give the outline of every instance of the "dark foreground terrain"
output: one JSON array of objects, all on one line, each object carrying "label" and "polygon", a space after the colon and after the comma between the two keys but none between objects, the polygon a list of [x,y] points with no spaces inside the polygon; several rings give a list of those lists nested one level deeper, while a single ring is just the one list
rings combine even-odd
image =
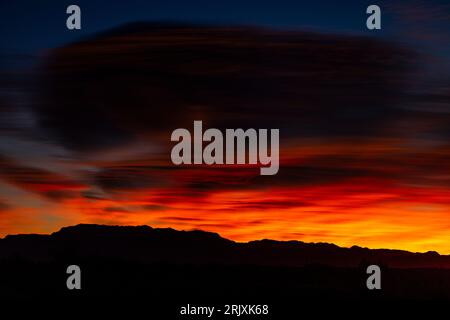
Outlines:
[{"label": "dark foreground terrain", "polygon": [[[257,241],[243,244],[224,239],[216,234],[199,231],[186,232],[169,229],[153,229],[149,227],[115,227],[91,225],[80,225],[63,229],[51,235],[16,235],[0,240],[0,300],[15,305],[27,305],[31,303],[47,308],[61,307],[79,310],[87,305],[112,313],[121,309],[146,311],[149,319],[200,319],[208,316],[180,316],[180,308],[187,305],[212,306],[223,309],[226,304],[246,304],[269,305],[270,316],[260,319],[277,319],[285,316],[301,315],[305,309],[312,308],[317,314],[334,312],[339,308],[354,310],[356,306],[373,310],[388,305],[406,305],[411,312],[415,307],[436,303],[445,306],[450,302],[450,257],[431,252],[421,254],[392,250],[373,250],[356,247],[348,249],[329,244],[309,244],[298,242]],[[382,268],[382,290],[368,290],[366,286],[366,266],[376,264]],[[77,265],[81,268],[82,290],[68,290],[66,286],[67,275],[66,270],[69,265]],[[250,318],[246,314],[239,317],[216,314],[211,318]]]}]

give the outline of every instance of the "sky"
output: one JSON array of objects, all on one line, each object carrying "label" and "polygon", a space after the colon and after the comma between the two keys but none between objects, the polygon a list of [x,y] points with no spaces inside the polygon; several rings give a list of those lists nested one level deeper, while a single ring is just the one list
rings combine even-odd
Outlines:
[{"label": "sky", "polygon": [[[87,223],[152,226],[213,231],[238,242],[265,238],[311,242],[329,242],[344,246],[358,246],[450,253],[450,25],[450,6],[443,1],[378,2],[382,10],[382,30],[368,31],[365,26],[367,2],[361,1],[226,1],[129,1],[125,2],[77,1],[82,11],[82,30],[70,31],[65,28],[66,6],[73,3],[61,1],[18,1],[0,4],[0,236],[17,233],[50,233],[70,224]],[[192,129],[194,120],[202,120],[205,128],[280,128],[280,170],[276,176],[260,176],[257,166],[175,166],[170,160],[171,132],[177,128]]]}]

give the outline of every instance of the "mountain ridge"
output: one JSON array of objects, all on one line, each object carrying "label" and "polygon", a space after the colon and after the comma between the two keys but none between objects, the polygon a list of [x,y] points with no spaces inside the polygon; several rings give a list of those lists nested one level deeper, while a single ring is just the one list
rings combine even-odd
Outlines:
[{"label": "mountain ridge", "polygon": [[301,267],[312,265],[319,265],[337,267],[359,267],[363,265],[376,264],[394,268],[439,268],[450,269],[450,255],[442,255],[433,251],[421,253],[395,249],[372,249],[355,246],[347,248],[328,243],[308,243],[296,240],[284,241],[265,239],[242,242],[237,242],[222,237],[217,233],[199,230],[181,231],[170,228],[154,228],[150,226],[116,226],[92,224],[79,224],[79,225],[64,227],[50,234],[28,234],[8,235],[0,241],[0,260],[14,259],[19,257],[24,260],[43,261],[74,260],[72,259],[84,260],[104,258],[115,260],[128,260],[143,263],[198,264],[278,266]]}]

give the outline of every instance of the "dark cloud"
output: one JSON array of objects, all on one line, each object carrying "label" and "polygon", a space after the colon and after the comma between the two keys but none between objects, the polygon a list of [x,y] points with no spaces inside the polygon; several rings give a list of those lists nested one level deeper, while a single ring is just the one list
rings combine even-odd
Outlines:
[{"label": "dark cloud", "polygon": [[100,192],[93,190],[84,190],[86,191],[82,191],[81,194],[84,198],[92,200],[107,200],[108,198],[101,192]]},{"label": "dark cloud", "polygon": [[79,197],[79,193],[80,192],[68,190],[70,191],[64,190],[53,190],[49,191],[45,191],[41,192],[42,195],[54,201],[61,201],[71,199],[75,199]]},{"label": "dark cloud", "polygon": [[[110,147],[125,148],[137,138],[162,144],[164,150],[139,164],[115,162],[93,163],[97,170],[91,173],[91,190],[81,191],[84,198],[96,200],[114,198],[114,192],[152,190],[160,194],[158,205],[194,198],[198,200],[213,191],[331,184],[354,178],[372,177],[422,183],[433,180],[426,173],[439,175],[441,169],[435,169],[432,164],[433,150],[386,153],[360,154],[354,151],[326,152],[333,140],[358,141],[368,138],[378,139],[391,138],[397,139],[424,138],[428,141],[443,141],[448,135],[449,113],[445,106],[449,96],[447,91],[426,91],[419,93],[406,89],[416,71],[414,67],[420,57],[403,47],[380,39],[355,36],[330,35],[306,32],[290,32],[238,27],[215,27],[145,24],[135,24],[113,30],[50,52],[42,65],[41,84],[34,109],[41,126],[66,147],[88,153]],[[170,163],[170,133],[178,127],[191,128],[193,120],[203,120],[206,127],[231,128],[281,128],[281,168],[276,176],[260,176],[258,167],[177,167]],[[308,144],[309,139],[325,145],[320,153],[290,158],[289,149],[283,155],[284,140],[294,144]],[[41,193],[56,200],[73,196],[73,190]],[[30,176],[36,179],[37,173],[17,175],[16,180]],[[436,161],[449,156],[444,151]],[[267,203],[267,207],[278,205]]]},{"label": "dark cloud", "polygon": [[168,143],[170,132],[179,127],[191,127],[194,119],[204,120],[209,127],[243,127],[282,128],[284,137],[289,135],[314,136],[363,135],[379,134],[386,119],[397,117],[399,111],[395,107],[401,93],[412,57],[411,53],[389,42],[362,37],[327,35],[303,32],[286,32],[247,28],[239,28],[138,24],[117,29],[53,51],[48,57],[43,66],[41,95],[36,112],[42,126],[54,134],[55,139],[76,150],[83,150],[125,144],[139,135],[150,134],[153,139]]},{"label": "dark cloud", "polygon": [[128,209],[123,207],[117,206],[111,206],[103,209],[103,211],[107,212],[108,213],[128,213],[131,211]]},{"label": "dark cloud", "polygon": [[146,211],[163,211],[169,209],[169,207],[161,205],[153,204],[147,204],[149,205],[145,205],[141,206],[142,209]]},{"label": "dark cloud", "polygon": [[6,157],[0,156],[0,178],[6,182],[21,188],[27,191],[32,192],[51,200],[58,201],[79,197],[79,193],[85,186],[81,183],[59,174],[45,170],[22,165]]},{"label": "dark cloud", "polygon": [[5,202],[0,199],[0,214],[3,211],[5,211],[10,208],[10,205],[9,205]]},{"label": "dark cloud", "polygon": [[145,189],[155,187],[164,187],[170,183],[170,177],[166,174],[166,170],[160,170],[157,168],[146,166],[138,166],[127,165],[123,166],[119,166],[105,167],[95,174],[93,183],[95,184],[103,190],[107,192],[111,192],[123,190],[132,190]]},{"label": "dark cloud", "polygon": [[199,221],[203,221],[203,219],[196,218],[180,217],[162,217],[161,220],[175,221],[190,222],[194,221],[195,222]]},{"label": "dark cloud", "polygon": [[233,206],[233,210],[240,209],[249,210],[247,209],[254,210],[262,210],[283,209],[307,206],[313,204],[297,199],[296,201],[295,199],[289,200],[285,199],[279,200],[265,200],[263,199],[258,201],[249,201],[251,202],[246,201],[245,203],[241,202],[234,202],[236,203],[231,202],[227,203]]}]

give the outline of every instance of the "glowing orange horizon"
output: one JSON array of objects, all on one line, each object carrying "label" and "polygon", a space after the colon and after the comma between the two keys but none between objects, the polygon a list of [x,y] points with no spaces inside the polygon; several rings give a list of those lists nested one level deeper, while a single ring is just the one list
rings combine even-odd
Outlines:
[{"label": "glowing orange horizon", "polygon": [[[160,159],[81,163],[85,166],[112,168],[113,175],[104,177],[113,181],[130,178],[138,179],[147,175],[157,184],[151,186],[127,187],[113,185],[104,198],[84,196],[94,185],[57,174],[30,169],[25,170],[6,162],[2,165],[11,167],[0,184],[12,205],[0,209],[0,236],[21,233],[51,233],[65,226],[86,223],[117,225],[149,225],[153,227],[170,227],[181,230],[199,229],[218,233],[223,237],[242,242],[266,238],[277,240],[298,240],[306,242],[327,242],[346,247],[355,245],[373,248],[401,249],[415,252],[436,251],[442,254],[450,254],[450,191],[444,183],[439,183],[442,171],[432,172],[412,171],[423,160],[418,157],[403,160],[412,151],[396,147],[397,141],[359,144],[354,142],[317,147],[310,143],[299,149],[286,142],[279,175],[271,177],[260,177],[257,170],[235,166],[231,168],[204,167],[175,169]],[[359,157],[348,163],[331,163],[340,168],[363,169],[367,172],[375,172],[373,176],[360,174],[322,180],[304,181],[301,176],[290,177],[291,171],[309,161],[315,162],[316,167],[328,166],[315,160],[345,154]],[[425,161],[438,161],[449,152],[437,149]],[[399,164],[384,163],[381,169],[377,159],[380,155],[397,160]],[[427,183],[414,183],[414,174]],[[413,164],[412,170],[401,163]],[[445,164],[441,162],[440,170],[445,170]]]},{"label": "glowing orange horizon", "polygon": [[[56,231],[60,227],[81,223],[91,223],[117,225],[149,225],[153,227],[170,227],[182,230],[200,229],[217,233],[226,238],[241,242],[266,238],[277,240],[298,240],[306,242],[327,242],[346,247],[355,245],[373,248],[402,249],[415,252],[436,251],[442,254],[450,254],[450,222],[448,218],[450,206],[446,201],[449,196],[448,190],[433,188],[397,188],[387,185],[380,187],[375,180],[360,179],[349,182],[317,186],[234,191],[230,190],[213,192],[202,198],[194,199],[184,196],[174,195],[178,192],[169,189],[147,190],[122,195],[122,199],[93,201],[83,198],[73,199],[42,208],[27,206],[17,207],[4,211],[1,215],[9,217],[0,229],[0,235],[19,233],[43,233]],[[159,206],[158,201],[165,197],[166,206]]]}]

